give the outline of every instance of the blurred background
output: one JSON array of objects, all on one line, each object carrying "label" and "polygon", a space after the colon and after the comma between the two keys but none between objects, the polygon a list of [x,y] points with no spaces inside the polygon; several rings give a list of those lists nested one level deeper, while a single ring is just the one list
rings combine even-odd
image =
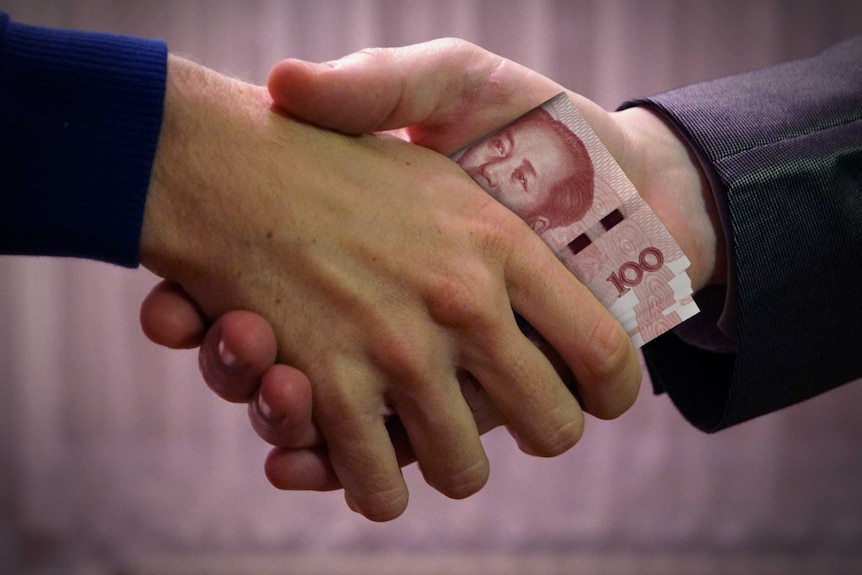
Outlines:
[{"label": "blurred background", "polygon": [[[405,470],[412,497],[407,513],[392,523],[374,524],[348,511],[339,493],[282,493],[268,485],[261,470],[267,447],[250,431],[243,406],[224,403],[207,390],[198,373],[195,353],[162,351],[143,337],[137,322],[138,305],[155,280],[150,274],[79,261],[2,257],[0,269],[0,573],[144,574],[231,573],[349,574],[750,573],[861,573],[862,563],[862,385],[853,383],[806,403],[708,437],[686,424],[666,397],[654,397],[646,381],[635,407],[616,422],[588,421],[584,441],[564,456],[545,461],[522,455],[505,432],[493,432],[484,439],[493,469],[484,491],[464,501],[450,501],[424,484],[415,466]],[[862,33],[862,4],[857,0],[529,0],[308,0],[186,1],[0,0],[0,7],[19,22],[163,38],[173,50],[221,71],[263,84],[270,65],[280,58],[332,59],[364,47],[405,45],[443,36],[460,36],[537,70],[611,109],[628,98],[811,54],[853,34]]]}]

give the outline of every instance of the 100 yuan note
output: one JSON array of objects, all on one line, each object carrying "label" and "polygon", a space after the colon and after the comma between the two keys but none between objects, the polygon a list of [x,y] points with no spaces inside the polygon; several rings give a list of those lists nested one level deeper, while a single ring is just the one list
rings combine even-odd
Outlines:
[{"label": "100 yuan note", "polygon": [[582,282],[621,323],[637,348],[697,313],[698,309],[691,297],[691,284],[686,272],[689,262],[673,238],[639,195],[630,181],[564,92],[451,157],[486,191],[528,223],[544,240],[568,269]]}]

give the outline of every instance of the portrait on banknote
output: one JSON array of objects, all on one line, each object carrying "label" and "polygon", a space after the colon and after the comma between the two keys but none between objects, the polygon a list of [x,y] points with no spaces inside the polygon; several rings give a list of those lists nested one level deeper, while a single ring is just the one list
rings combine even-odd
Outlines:
[{"label": "portrait on banknote", "polygon": [[594,192],[594,170],[591,159],[581,139],[562,122],[556,119],[544,108],[536,108],[510,124],[471,146],[455,157],[456,162],[478,183],[501,203],[523,218],[539,234],[550,228],[569,225],[583,218],[592,205]]}]

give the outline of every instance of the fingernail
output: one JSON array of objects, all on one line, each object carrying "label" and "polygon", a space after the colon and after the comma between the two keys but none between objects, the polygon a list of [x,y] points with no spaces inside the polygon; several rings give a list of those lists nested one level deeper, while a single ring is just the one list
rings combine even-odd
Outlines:
[{"label": "fingernail", "polygon": [[239,363],[237,356],[230,351],[225,344],[224,340],[220,340],[218,347],[218,352],[221,360],[224,365],[230,368],[238,367]]},{"label": "fingernail", "polygon": [[258,406],[260,411],[262,415],[268,419],[272,417],[273,410],[272,410],[271,406],[267,403],[262,394],[259,394],[258,399]]}]

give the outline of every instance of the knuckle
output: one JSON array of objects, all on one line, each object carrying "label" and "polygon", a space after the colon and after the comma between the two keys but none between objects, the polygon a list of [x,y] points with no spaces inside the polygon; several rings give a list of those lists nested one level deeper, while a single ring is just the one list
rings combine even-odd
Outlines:
[{"label": "knuckle", "polygon": [[554,457],[563,454],[577,444],[583,435],[584,427],[584,422],[582,417],[576,418],[569,418],[561,422],[555,426],[538,441],[530,445],[530,450],[533,455],[544,457]]},{"label": "knuckle", "polygon": [[488,305],[493,299],[491,292],[492,280],[477,265],[471,268],[440,274],[436,279],[426,298],[429,314],[434,321],[444,326],[482,331],[486,329],[493,320],[492,308]]},{"label": "knuckle", "polygon": [[375,331],[375,343],[369,353],[373,362],[382,373],[389,377],[407,384],[422,378],[427,371],[426,348],[416,337],[414,333],[408,333],[404,330],[393,328],[381,328]]},{"label": "knuckle", "polygon": [[464,499],[480,491],[486,485],[489,475],[489,464],[484,457],[471,463],[464,468],[437,479],[426,477],[426,481],[436,489],[445,495],[453,499]]},{"label": "knuckle", "polygon": [[583,386],[585,410],[601,419],[613,419],[620,416],[633,405],[637,397],[642,377],[642,371],[635,352],[628,337],[616,321],[609,317],[603,317],[595,327],[591,335],[590,352],[585,359],[585,365],[589,373],[590,381]]},{"label": "knuckle", "polygon": [[450,51],[457,52],[463,50],[469,52],[475,51],[478,47],[474,44],[466,40],[456,37],[443,37],[428,42],[429,47],[435,48],[443,52],[447,53]]},{"label": "knuckle", "polygon": [[638,365],[636,369],[629,370],[631,374],[622,376],[611,397],[601,404],[600,408],[595,410],[589,410],[592,414],[601,419],[614,419],[620,416],[633,406],[637,398],[643,373]]},{"label": "knuckle", "polygon": [[608,314],[602,314],[590,335],[590,344],[584,357],[584,365],[592,380],[596,382],[604,382],[616,379],[623,375],[635,358],[634,351],[630,341],[625,332],[616,320]]},{"label": "knuckle", "polygon": [[409,495],[406,489],[402,487],[393,487],[391,488],[383,489],[365,494],[352,494],[352,497],[358,507],[361,514],[370,520],[377,522],[383,522],[392,520],[400,516],[406,509],[408,502]]},{"label": "knuckle", "polygon": [[455,259],[447,266],[435,272],[430,281],[426,299],[432,319],[446,326],[470,330],[474,333],[487,333],[498,325],[500,311],[510,309],[505,282],[507,262],[517,250],[515,241],[523,222],[489,196],[486,201],[470,219],[468,256]]},{"label": "knuckle", "polygon": [[363,57],[365,57],[384,62],[388,61],[392,55],[392,50],[390,49],[379,47],[370,47],[359,50],[354,54]]},{"label": "knuckle", "polygon": [[357,386],[355,381],[345,375],[337,378],[318,379],[313,390],[313,408],[316,421],[326,429],[331,429],[334,434],[343,430],[348,433],[353,429],[361,427],[374,418],[376,414],[369,410],[365,403],[358,400],[359,395],[365,391]]},{"label": "knuckle", "polygon": [[503,261],[517,247],[516,241],[522,232],[527,229],[525,223],[502,205],[498,203],[489,196],[484,208],[477,213],[476,219],[473,223],[474,230],[473,234],[474,240],[481,251],[486,257]]}]

